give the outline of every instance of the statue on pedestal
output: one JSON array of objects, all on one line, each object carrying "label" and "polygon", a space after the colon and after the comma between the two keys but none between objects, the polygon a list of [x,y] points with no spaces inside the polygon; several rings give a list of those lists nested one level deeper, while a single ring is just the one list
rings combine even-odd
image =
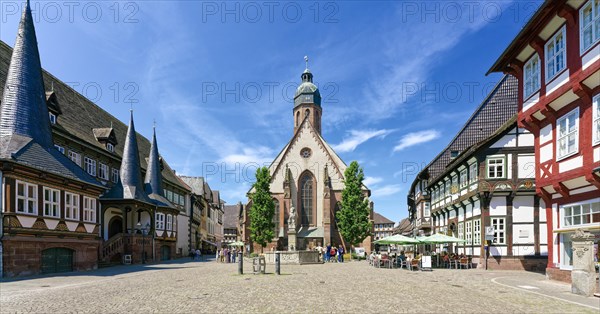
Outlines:
[{"label": "statue on pedestal", "polygon": [[288,219],[288,230],[293,231],[291,230],[295,231],[296,225],[296,211],[294,206],[292,206],[290,210],[290,215]]}]

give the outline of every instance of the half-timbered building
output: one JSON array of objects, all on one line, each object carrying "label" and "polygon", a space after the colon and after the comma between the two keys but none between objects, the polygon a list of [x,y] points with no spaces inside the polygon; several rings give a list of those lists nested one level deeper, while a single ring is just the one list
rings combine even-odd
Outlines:
[{"label": "half-timbered building", "polygon": [[[528,130],[518,127],[516,121],[516,80],[511,77],[504,77],[451,143],[448,148],[420,173],[414,183],[409,198],[409,204],[416,227],[422,234],[440,232],[464,239],[465,243],[446,246],[446,250],[475,257],[480,261],[478,266],[493,269],[515,269],[540,270],[544,268],[547,251],[546,241],[539,236],[545,234],[545,216],[540,214],[540,199],[535,195],[534,176],[535,170],[533,136]],[[491,228],[490,236],[494,239],[486,242],[485,231],[487,227]],[[431,227],[425,227],[417,222],[431,220]],[[450,153],[444,161],[440,158],[448,149]],[[481,128],[485,124],[487,131]]]},{"label": "half-timbered building", "polygon": [[600,0],[562,0],[544,2],[491,68],[489,72],[505,72],[518,79],[518,126],[530,131],[534,136],[536,172],[535,177],[537,194],[542,198],[548,223],[545,235],[548,246],[547,275],[551,278],[569,281],[572,267],[572,256],[571,237],[578,228],[594,233],[596,244],[600,238]]},{"label": "half-timbered building", "polygon": [[[99,262],[106,263],[116,259],[121,263],[123,255],[132,255],[133,262],[140,262],[142,250],[136,254],[129,249],[134,246],[121,246],[117,251],[109,239],[118,234],[140,234],[145,227],[147,235],[142,239],[147,248],[147,260],[172,257],[188,248],[172,245],[177,237],[177,222],[174,218],[186,212],[188,187],[177,179],[174,172],[158,154],[157,145],[135,132],[131,121],[132,129],[61,81],[42,69],[29,2],[23,12],[14,49],[0,40],[0,86],[4,86],[0,106],[1,133],[0,152],[2,191],[0,199],[2,218],[1,244],[4,276],[12,276],[96,268]],[[140,196],[150,213],[152,208],[162,224],[148,220],[138,225],[138,207],[122,204],[113,208],[114,202],[105,192],[123,186],[122,175],[130,176],[136,167],[140,175],[135,181],[135,191],[123,191]],[[109,245],[114,249],[108,254],[105,250]],[[135,213],[126,218],[122,212]],[[146,183],[140,179],[142,175],[146,176]],[[120,167],[123,159],[126,167]],[[172,220],[169,228],[169,213]],[[137,154],[137,162],[132,156]]]}]

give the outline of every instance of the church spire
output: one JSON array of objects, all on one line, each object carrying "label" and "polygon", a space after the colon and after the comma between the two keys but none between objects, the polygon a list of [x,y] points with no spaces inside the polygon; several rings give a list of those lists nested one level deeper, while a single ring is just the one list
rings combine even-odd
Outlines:
[{"label": "church spire", "polygon": [[156,129],[154,125],[153,130],[153,137],[149,157],[148,165],[144,182],[145,182],[145,192],[150,195],[152,194],[163,195],[162,181],[162,177],[157,143],[156,136]]},{"label": "church spire", "polygon": [[53,143],[48,110],[40,60],[35,30],[29,0],[23,11],[5,85],[0,110],[0,137],[19,135],[29,138],[46,148],[52,148]]}]

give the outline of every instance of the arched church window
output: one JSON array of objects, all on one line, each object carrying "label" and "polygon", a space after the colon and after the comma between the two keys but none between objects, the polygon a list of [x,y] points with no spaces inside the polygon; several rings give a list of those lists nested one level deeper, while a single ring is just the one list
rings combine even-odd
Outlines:
[{"label": "arched church window", "polygon": [[310,115],[310,110],[308,109],[307,108],[305,112],[305,116],[307,119]]},{"label": "arched church window", "polygon": [[300,113],[298,111],[296,114],[296,123],[295,121],[296,128],[299,124],[299,117]]},{"label": "arched church window", "polygon": [[311,224],[313,216],[312,214],[313,208],[313,176],[309,173],[307,173],[302,176],[300,183],[301,189],[301,221],[302,225],[307,226]]},{"label": "arched church window", "polygon": [[278,200],[274,198],[273,200],[274,204],[274,213],[273,217],[274,227],[274,236],[276,239],[279,235],[279,231],[280,227],[279,223],[280,211],[280,204]]}]

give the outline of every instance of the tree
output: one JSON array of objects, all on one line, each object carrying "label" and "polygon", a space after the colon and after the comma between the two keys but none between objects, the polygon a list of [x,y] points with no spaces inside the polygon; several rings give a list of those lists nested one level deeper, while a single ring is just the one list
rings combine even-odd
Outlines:
[{"label": "tree", "polygon": [[261,245],[261,253],[265,246],[273,239],[275,226],[273,220],[275,206],[270,194],[270,184],[271,176],[267,167],[262,167],[257,169],[256,174],[256,181],[253,185],[253,193],[250,194],[250,198],[252,203],[249,213],[250,225],[250,237],[252,241]]},{"label": "tree", "polygon": [[361,242],[371,234],[372,224],[370,221],[370,208],[367,196],[362,189],[363,185],[364,175],[363,170],[356,161],[353,161],[344,173],[344,182],[345,186],[342,192],[341,208],[337,214],[339,230],[344,240],[351,244],[351,251],[353,246]]}]

